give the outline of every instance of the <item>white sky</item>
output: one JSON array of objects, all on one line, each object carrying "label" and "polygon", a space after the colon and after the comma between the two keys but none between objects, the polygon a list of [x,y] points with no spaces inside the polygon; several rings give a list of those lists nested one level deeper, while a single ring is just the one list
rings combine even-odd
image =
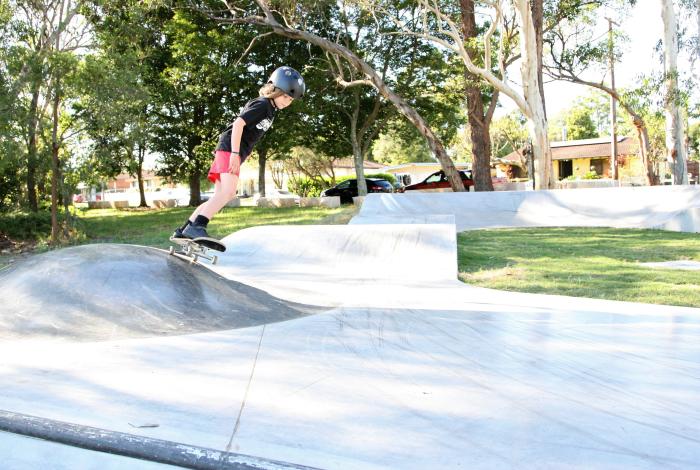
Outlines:
[{"label": "white sky", "polygon": [[[661,71],[662,67],[659,56],[654,50],[657,43],[661,40],[663,32],[663,25],[661,19],[661,8],[659,0],[639,0],[637,5],[628,17],[616,18],[612,16],[629,38],[629,42],[624,46],[624,54],[616,64],[615,69],[616,86],[620,88],[633,86],[641,74],[654,70]],[[558,81],[545,84],[545,96],[548,117],[552,117],[573,104],[577,97],[588,95],[591,89],[584,86]],[[516,109],[510,99],[502,95],[500,102],[502,107],[498,111],[497,115],[502,115]],[[595,37],[605,34],[608,25],[603,13],[599,22],[596,27]],[[510,80],[519,81],[519,73],[518,64],[514,64],[509,70]],[[687,57],[680,56],[679,61],[679,67],[689,67]],[[694,23],[695,18],[685,18],[690,21],[690,32],[694,34],[697,27]],[[585,78],[593,80],[600,80],[600,75],[592,75]],[[609,83],[609,77],[605,77],[605,83]]]}]

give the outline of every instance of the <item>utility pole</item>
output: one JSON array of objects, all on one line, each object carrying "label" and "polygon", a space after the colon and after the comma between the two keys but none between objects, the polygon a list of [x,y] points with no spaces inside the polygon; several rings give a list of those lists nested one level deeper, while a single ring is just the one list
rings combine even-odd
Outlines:
[{"label": "utility pole", "polygon": [[[610,169],[612,180],[619,180],[617,150],[617,131],[616,120],[617,116],[616,105],[616,100],[612,94],[610,100],[611,128],[611,150]],[[615,93],[614,55],[613,38],[613,25],[620,26],[610,18],[606,18],[609,26],[609,60],[611,79],[611,88]]]}]

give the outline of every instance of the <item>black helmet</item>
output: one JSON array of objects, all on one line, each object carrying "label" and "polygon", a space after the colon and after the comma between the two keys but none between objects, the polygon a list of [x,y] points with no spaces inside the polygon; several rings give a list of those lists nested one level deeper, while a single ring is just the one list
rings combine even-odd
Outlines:
[{"label": "black helmet", "polygon": [[295,99],[301,98],[305,92],[305,83],[303,78],[299,72],[292,68],[287,66],[283,66],[276,69],[271,75],[268,81],[285,93]]}]

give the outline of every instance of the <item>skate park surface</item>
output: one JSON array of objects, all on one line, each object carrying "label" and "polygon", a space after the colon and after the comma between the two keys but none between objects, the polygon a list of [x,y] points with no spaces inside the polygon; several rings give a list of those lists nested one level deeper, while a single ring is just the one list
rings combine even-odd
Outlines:
[{"label": "skate park surface", "polygon": [[[510,193],[428,194],[370,195],[349,226],[268,226],[241,230],[222,239],[227,248],[216,266],[192,266],[155,249],[118,245],[76,247],[49,253],[0,273],[0,286],[8,299],[0,308],[3,335],[0,339],[0,454],[5,468],[167,468],[166,462],[202,468],[424,469],[575,468],[697,468],[700,455],[700,309],[497,291],[472,287],[457,281],[456,232],[467,229],[518,226],[631,226],[700,232],[700,190],[693,187],[616,188]],[[81,296],[66,297],[73,276],[87,277],[88,287]],[[96,452],[101,440],[113,442],[112,453]],[[58,442],[70,433],[78,435],[70,446]],[[189,319],[192,308],[204,313]]]}]

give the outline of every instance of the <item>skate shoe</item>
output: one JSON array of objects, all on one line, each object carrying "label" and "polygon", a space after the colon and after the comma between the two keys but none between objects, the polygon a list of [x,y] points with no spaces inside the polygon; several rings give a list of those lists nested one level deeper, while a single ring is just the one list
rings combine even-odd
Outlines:
[{"label": "skate shoe", "polygon": [[207,232],[205,227],[201,225],[189,224],[182,233],[185,238],[195,239],[204,237],[206,238],[210,238]]},{"label": "skate shoe", "polygon": [[179,226],[173,233],[171,237],[172,238],[188,238],[184,236],[183,231]]}]

